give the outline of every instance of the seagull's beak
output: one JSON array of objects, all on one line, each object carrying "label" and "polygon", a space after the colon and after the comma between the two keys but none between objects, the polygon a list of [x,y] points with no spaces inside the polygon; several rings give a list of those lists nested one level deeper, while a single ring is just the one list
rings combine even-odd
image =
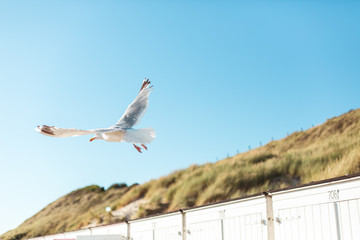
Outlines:
[{"label": "seagull's beak", "polygon": [[95,138],[94,136],[93,138],[92,138],[89,140],[90,142],[96,139]]}]

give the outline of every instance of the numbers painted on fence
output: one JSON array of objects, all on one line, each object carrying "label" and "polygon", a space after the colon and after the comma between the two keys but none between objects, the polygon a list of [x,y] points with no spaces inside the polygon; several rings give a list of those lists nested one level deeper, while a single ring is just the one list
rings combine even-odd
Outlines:
[{"label": "numbers painted on fence", "polygon": [[338,200],[340,199],[339,194],[340,190],[339,192],[339,189],[335,189],[335,190],[328,191],[329,195],[329,200]]}]

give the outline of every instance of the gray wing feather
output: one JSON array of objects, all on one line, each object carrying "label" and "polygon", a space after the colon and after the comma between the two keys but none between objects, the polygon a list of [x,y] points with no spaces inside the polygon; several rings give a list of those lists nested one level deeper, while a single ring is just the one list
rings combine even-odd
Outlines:
[{"label": "gray wing feather", "polygon": [[152,86],[150,86],[150,82],[149,79],[143,81],[143,82],[139,93],[135,99],[128,107],[125,112],[116,124],[110,127],[111,128],[122,129],[126,129],[130,128],[139,123],[145,112],[148,107],[149,97],[149,95],[152,90]]}]

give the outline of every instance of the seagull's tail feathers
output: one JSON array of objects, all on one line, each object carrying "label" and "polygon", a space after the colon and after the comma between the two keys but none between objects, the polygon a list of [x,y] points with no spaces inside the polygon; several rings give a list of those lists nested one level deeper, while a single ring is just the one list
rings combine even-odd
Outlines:
[{"label": "seagull's tail feathers", "polygon": [[147,144],[151,143],[156,136],[155,130],[151,128],[145,128],[141,129],[131,129],[127,130],[122,139],[125,142],[129,142],[137,144]]}]

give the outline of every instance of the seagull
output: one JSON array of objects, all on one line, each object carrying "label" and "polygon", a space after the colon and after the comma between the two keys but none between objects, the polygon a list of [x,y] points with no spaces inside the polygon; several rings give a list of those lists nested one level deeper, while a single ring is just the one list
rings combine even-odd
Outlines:
[{"label": "seagull", "polygon": [[37,126],[36,131],[47,136],[56,137],[65,137],[95,134],[95,136],[89,140],[90,142],[94,140],[101,139],[110,142],[128,142],[132,143],[136,150],[141,153],[141,145],[146,150],[148,149],[145,144],[150,144],[155,137],[155,132],[152,128],[134,129],[133,126],[137,125],[148,107],[149,95],[152,90],[149,79],[145,78],[138,94],[134,101],[129,105],[124,113],[118,121],[113,125],[107,128],[103,128],[90,130],[83,130],[72,128],[60,128],[52,126],[43,125],[41,126]]}]

